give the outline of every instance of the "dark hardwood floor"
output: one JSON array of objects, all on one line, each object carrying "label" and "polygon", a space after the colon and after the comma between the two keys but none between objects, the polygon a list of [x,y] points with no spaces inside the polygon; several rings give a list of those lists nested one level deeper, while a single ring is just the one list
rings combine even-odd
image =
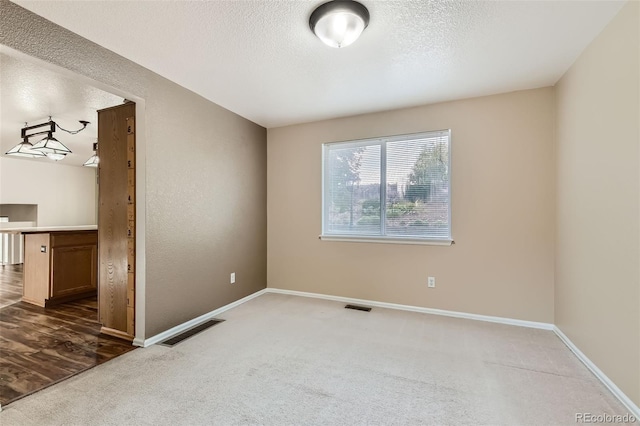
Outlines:
[{"label": "dark hardwood floor", "polygon": [[20,265],[8,265],[0,266],[0,308],[16,303],[21,301],[22,293],[22,287],[23,267],[21,263]]},{"label": "dark hardwood floor", "polygon": [[[97,320],[97,299],[93,297],[48,308],[44,308],[24,302],[19,302],[0,308],[0,404],[3,406],[24,396],[42,389],[134,349],[130,342],[100,334],[100,325]],[[0,290],[4,293],[7,283],[15,279],[15,267],[10,270],[8,266],[0,269]],[[20,287],[22,278],[20,270]]]}]

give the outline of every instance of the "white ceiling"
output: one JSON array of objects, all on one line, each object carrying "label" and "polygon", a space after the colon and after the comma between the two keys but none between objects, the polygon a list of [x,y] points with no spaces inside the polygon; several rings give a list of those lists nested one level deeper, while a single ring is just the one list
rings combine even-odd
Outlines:
[{"label": "white ceiling", "polygon": [[[26,121],[30,125],[40,124],[48,121],[49,116],[62,127],[68,130],[76,130],[80,128],[79,119],[91,122],[85,130],[74,136],[57,129],[53,136],[73,152],[56,164],[81,166],[93,153],[92,147],[97,138],[97,110],[121,104],[124,99],[50,70],[23,58],[19,58],[0,53],[0,145],[1,155],[22,141],[20,135]],[[45,136],[39,136],[29,140],[34,144]],[[38,158],[31,161],[52,162],[47,158]],[[32,131],[47,130],[43,128]]]},{"label": "white ceiling", "polygon": [[623,5],[625,1],[523,1],[361,0],[371,13],[371,23],[358,41],[345,49],[333,49],[322,44],[309,30],[308,19],[311,13],[324,0],[134,1],[116,3],[108,1],[40,1],[16,0],[18,4],[174,81],[214,102],[266,127],[270,127],[456,99],[553,85]]}]

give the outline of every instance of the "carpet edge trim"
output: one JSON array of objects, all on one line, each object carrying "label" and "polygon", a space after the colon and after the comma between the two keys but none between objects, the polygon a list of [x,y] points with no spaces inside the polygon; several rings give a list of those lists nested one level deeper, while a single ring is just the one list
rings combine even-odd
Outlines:
[{"label": "carpet edge trim", "polygon": [[555,325],[553,331],[558,337],[573,353],[599,380],[629,411],[636,419],[640,420],[640,409],[615,383],[601,370],[563,333],[557,325]]}]

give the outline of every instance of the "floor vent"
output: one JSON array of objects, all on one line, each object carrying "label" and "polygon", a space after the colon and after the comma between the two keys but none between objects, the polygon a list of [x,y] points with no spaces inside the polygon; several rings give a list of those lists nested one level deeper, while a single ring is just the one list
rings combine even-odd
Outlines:
[{"label": "floor vent", "polygon": [[203,331],[224,321],[220,319],[212,319],[201,324],[193,328],[187,330],[171,338],[159,343],[160,345],[167,346],[171,347]]},{"label": "floor vent", "polygon": [[350,309],[368,312],[370,312],[372,308],[370,307],[361,306],[349,304],[348,303],[345,307],[346,309]]}]

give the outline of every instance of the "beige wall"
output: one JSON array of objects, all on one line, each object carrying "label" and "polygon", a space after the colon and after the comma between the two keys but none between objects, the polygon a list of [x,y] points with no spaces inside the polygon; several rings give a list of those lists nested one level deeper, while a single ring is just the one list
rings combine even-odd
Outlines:
[{"label": "beige wall", "polygon": [[71,166],[39,161],[0,157],[0,204],[38,204],[37,221],[38,226],[53,226],[96,225],[96,173],[95,169],[84,167]]},{"label": "beige wall", "polygon": [[[138,117],[138,123],[144,120],[146,133],[137,136],[138,143],[143,137],[146,147],[146,240],[146,310],[145,314],[146,338],[264,288],[266,284],[266,134],[265,129],[120,56],[5,0],[0,0],[0,43],[143,99],[146,107],[145,117]],[[236,272],[237,280],[233,285],[228,282],[230,272]]]},{"label": "beige wall", "polygon": [[555,288],[556,325],[636,403],[640,405],[640,179],[639,144],[640,138],[639,75],[639,8],[637,2],[630,2],[590,45],[559,82],[556,89],[557,107],[557,230]]},{"label": "beige wall", "polygon": [[[555,320],[565,333],[638,404],[640,397],[639,197],[640,193],[638,138],[638,3],[628,4],[610,26],[600,35],[558,85],[555,105],[553,88],[540,89],[273,129],[268,131],[123,58],[4,0],[0,0],[0,43],[146,100],[146,254],[147,284],[146,333],[148,337],[265,287],[267,277],[269,286],[545,322],[554,322],[554,249],[556,256]],[[454,247],[319,241],[321,222],[321,143],[446,128],[453,129],[452,195]],[[426,275],[437,276],[437,289],[426,289]],[[238,273],[236,285],[227,283],[231,271]],[[554,159],[554,128],[557,132],[557,163]],[[558,176],[557,216],[555,205],[556,164]],[[554,247],[554,225],[558,227],[557,243]],[[554,127],[556,106],[558,125]]]},{"label": "beige wall", "polygon": [[[553,242],[554,234],[553,89],[546,88],[331,120],[268,130],[268,286],[273,287],[536,321],[553,322]],[[452,231],[456,243],[453,247],[320,241],[317,236],[321,233],[321,144],[327,142],[443,129],[452,128]],[[426,284],[428,274],[437,278],[437,288],[428,289]]]}]

